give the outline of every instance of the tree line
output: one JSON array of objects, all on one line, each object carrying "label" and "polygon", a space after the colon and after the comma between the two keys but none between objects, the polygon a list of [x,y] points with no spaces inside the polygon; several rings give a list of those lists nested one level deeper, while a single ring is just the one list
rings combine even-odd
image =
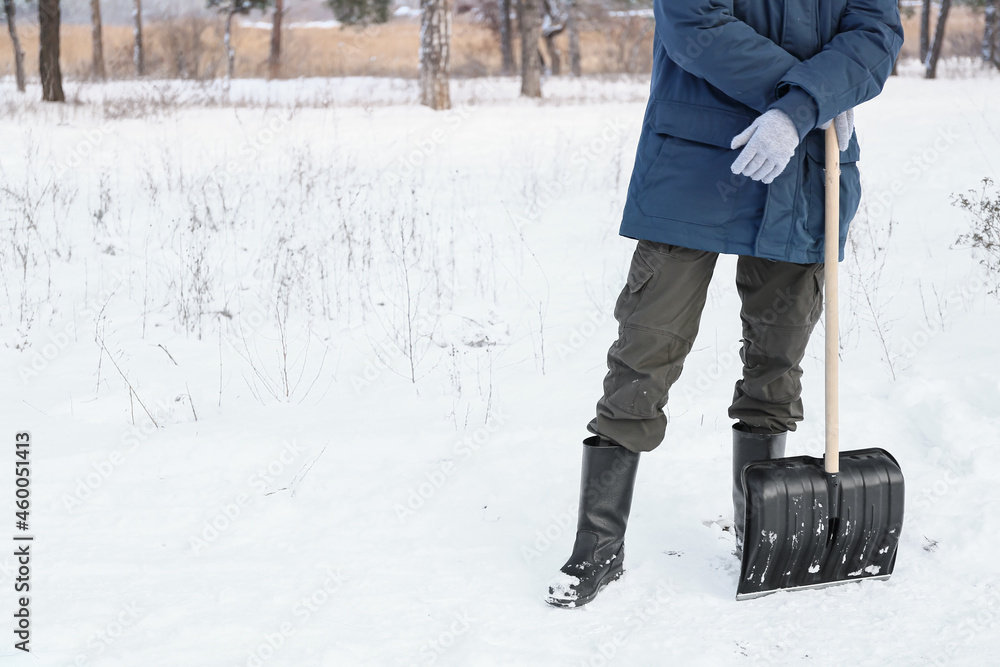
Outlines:
[{"label": "tree line", "polygon": [[[634,12],[643,8],[633,0],[463,0],[463,10],[472,10],[497,36],[502,62],[502,73],[509,76],[518,72],[517,54],[520,60],[521,95],[540,98],[543,69],[547,67],[554,75],[563,72],[563,55],[555,39],[565,32],[568,37],[568,70],[575,75],[581,75],[579,25],[583,16],[607,15],[617,7],[620,12]],[[455,0],[420,0],[419,82],[421,102],[434,109],[450,109],[450,65],[452,20]],[[1000,68],[1000,0],[940,0],[933,34],[931,30],[932,0],[920,0],[920,22],[919,51],[926,78],[935,78],[952,3],[969,5],[983,9],[984,19],[981,49],[981,60]],[[232,42],[233,17],[256,11],[271,15],[272,22],[267,74],[271,79],[281,75],[282,21],[287,11],[286,0],[205,0],[205,6],[222,17],[227,81],[234,77],[235,51]],[[60,0],[26,0],[26,4],[37,2],[39,30],[39,73],[45,101],[65,101],[59,62]],[[342,24],[356,26],[385,23],[390,19],[390,0],[324,0]],[[106,79],[100,0],[90,0],[93,76],[98,79]],[[4,12],[14,53],[15,78],[18,91],[25,91],[24,54],[16,31],[16,0],[3,0]],[[145,74],[142,0],[132,0],[134,74],[140,77]],[[640,39],[652,30],[653,18],[649,15],[639,35]],[[520,55],[514,52],[515,34],[520,38]],[[899,0],[902,13],[914,11]]]}]

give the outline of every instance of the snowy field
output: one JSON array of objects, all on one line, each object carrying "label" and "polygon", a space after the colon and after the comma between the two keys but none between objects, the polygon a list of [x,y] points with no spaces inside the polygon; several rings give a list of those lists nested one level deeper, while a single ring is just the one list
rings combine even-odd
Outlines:
[{"label": "snowy field", "polygon": [[[845,448],[886,447],[899,459],[907,481],[907,516],[893,579],[734,602],[739,563],[732,554],[728,403],[741,366],[734,257],[719,263],[698,341],[671,398],[668,437],[658,450],[642,457],[628,539],[627,575],[583,610],[558,610],[541,602],[546,583],[568,556],[573,540],[582,440],[597,400],[616,326],[610,315],[634,245],[616,231],[649,84],[643,80],[552,81],[542,104],[519,100],[513,79],[457,82],[454,111],[437,114],[416,105],[411,81],[235,82],[229,93],[162,83],[68,84],[73,104],[52,108],[14,95],[11,81],[0,81],[0,315],[3,437],[0,613],[6,620],[0,664],[54,667],[530,665],[992,665],[1000,651],[1000,473],[1000,306],[974,252],[954,242],[973,222],[950,198],[1000,176],[1000,78],[958,65],[948,78],[924,82],[911,66],[857,113],[865,194],[842,270],[842,441]],[[31,433],[31,656],[14,649],[14,433]],[[822,334],[816,334],[804,364],[807,419],[789,441],[789,455],[822,452]]]}]

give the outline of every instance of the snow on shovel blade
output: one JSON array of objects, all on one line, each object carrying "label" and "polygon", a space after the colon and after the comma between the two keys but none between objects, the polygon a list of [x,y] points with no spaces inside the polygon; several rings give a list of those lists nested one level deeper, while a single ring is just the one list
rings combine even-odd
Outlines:
[{"label": "snow on shovel blade", "polygon": [[749,599],[784,589],[811,588],[864,579],[887,579],[892,571],[903,521],[904,481],[898,462],[881,448],[840,452],[840,472],[836,476],[825,473],[823,459],[804,456],[752,463],[745,468],[742,477],[746,500],[745,536],[737,600]]}]

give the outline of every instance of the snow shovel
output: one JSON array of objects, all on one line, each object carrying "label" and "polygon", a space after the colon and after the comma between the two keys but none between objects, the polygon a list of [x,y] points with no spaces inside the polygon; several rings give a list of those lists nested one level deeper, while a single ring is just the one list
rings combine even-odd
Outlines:
[{"label": "snow shovel", "polygon": [[745,535],[737,600],[751,599],[781,590],[815,588],[864,579],[888,579],[893,569],[903,520],[904,482],[900,467],[892,455],[878,448],[839,452],[838,377],[838,287],[840,152],[833,123],[826,131],[825,308],[826,342],[825,357],[826,450],[824,459],[802,456],[750,463],[743,469],[742,480],[746,500]]}]

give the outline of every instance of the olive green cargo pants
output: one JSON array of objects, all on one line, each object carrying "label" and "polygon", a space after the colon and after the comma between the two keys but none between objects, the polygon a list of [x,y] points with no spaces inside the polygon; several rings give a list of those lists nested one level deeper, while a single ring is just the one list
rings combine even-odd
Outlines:
[{"label": "olive green cargo pants", "polygon": [[[678,379],[695,339],[718,254],[648,241],[639,241],[632,259],[626,284],[615,305],[615,317],[619,323],[618,338],[609,351],[603,398],[598,402],[596,418],[587,426],[590,431],[635,452],[649,451],[660,445],[668,422],[663,411],[671,387]],[[746,256],[739,256],[736,283],[741,300],[743,377],[737,382],[729,416],[742,422],[753,433],[778,433],[794,430],[803,417],[800,364],[812,331],[822,312],[823,264],[793,264]]]}]

